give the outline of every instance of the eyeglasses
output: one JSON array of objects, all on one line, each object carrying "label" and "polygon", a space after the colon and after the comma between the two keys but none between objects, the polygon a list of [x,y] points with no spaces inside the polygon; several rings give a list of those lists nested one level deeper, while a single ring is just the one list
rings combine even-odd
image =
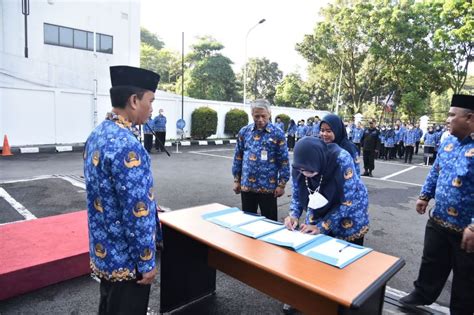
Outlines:
[{"label": "eyeglasses", "polygon": [[295,169],[306,177],[313,177],[319,174],[317,173],[319,172],[314,172],[308,171],[301,169]]}]

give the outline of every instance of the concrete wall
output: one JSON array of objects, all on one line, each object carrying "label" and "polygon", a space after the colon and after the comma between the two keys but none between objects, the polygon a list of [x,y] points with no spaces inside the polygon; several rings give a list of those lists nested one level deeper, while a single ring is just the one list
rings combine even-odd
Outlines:
[{"label": "concrete wall", "polygon": [[[41,86],[93,90],[97,81],[99,91],[106,93],[110,85],[108,67],[103,65],[114,65],[121,64],[139,66],[140,42],[140,4],[138,0],[71,1],[65,0],[30,0],[30,14],[28,18],[28,45],[29,55],[26,59],[24,55],[25,39],[24,17],[22,13],[20,0],[1,0],[0,5],[0,72]],[[113,36],[113,54],[49,45],[44,43],[43,27],[44,23],[52,24],[97,33]]]},{"label": "concrete wall", "polygon": [[[97,112],[95,117],[94,110],[95,106],[93,92],[53,88],[9,87],[0,85],[0,97],[1,103],[0,110],[0,136],[7,135],[11,146],[21,146],[51,144],[66,144],[83,143],[94,127],[95,119],[99,124],[104,118],[106,113],[111,110],[109,95],[101,93],[97,94]],[[209,138],[226,138],[229,136],[224,133],[224,124],[226,112],[234,108],[244,109],[248,114],[250,123],[252,120],[250,114],[250,108],[240,103],[223,102],[200,100],[186,98],[184,104],[184,118],[186,122],[185,137],[190,137],[192,111],[199,107],[208,106],[217,111],[218,115],[218,122],[217,133]],[[160,108],[164,109],[167,120],[167,139],[177,139],[176,121],[181,118],[181,97],[176,95],[158,91],[153,105],[154,115],[157,115]],[[316,115],[324,116],[325,112],[311,110],[280,107],[272,107],[272,117],[284,113],[296,120],[303,119]]]}]

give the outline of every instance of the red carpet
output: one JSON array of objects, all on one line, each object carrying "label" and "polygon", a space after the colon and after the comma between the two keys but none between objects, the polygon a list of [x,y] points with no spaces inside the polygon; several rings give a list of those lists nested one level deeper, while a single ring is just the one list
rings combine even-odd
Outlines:
[{"label": "red carpet", "polygon": [[86,211],[71,213],[0,226],[0,300],[2,300],[56,283],[86,274],[90,272],[89,263],[87,216]]}]

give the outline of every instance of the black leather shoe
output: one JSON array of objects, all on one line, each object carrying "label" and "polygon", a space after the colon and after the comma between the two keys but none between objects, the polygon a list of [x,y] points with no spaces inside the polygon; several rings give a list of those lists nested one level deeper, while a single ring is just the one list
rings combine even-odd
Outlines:
[{"label": "black leather shoe", "polygon": [[373,177],[372,172],[371,170],[368,174],[369,177]]},{"label": "black leather shoe", "polygon": [[402,304],[408,306],[415,306],[431,304],[431,303],[428,302],[422,297],[414,291],[404,297],[400,298],[399,301]]},{"label": "black leather shoe", "polygon": [[367,171],[366,171],[360,176],[369,176],[369,172]]}]

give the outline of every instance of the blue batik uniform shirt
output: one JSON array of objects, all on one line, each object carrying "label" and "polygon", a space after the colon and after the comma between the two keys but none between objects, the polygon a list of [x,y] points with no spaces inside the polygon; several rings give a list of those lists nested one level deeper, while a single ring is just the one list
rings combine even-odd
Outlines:
[{"label": "blue batik uniform shirt", "polygon": [[154,130],[158,132],[165,132],[166,130],[166,125],[167,121],[165,116],[160,114],[154,118]]},{"label": "blue batik uniform shirt", "polygon": [[[242,128],[239,132],[235,150],[232,172],[235,182],[240,182],[242,191],[246,192],[269,193],[273,193],[277,186],[284,188],[289,179],[289,166],[288,149],[286,143],[284,132],[269,122],[266,127],[261,130],[257,129],[254,123]],[[266,159],[264,153],[261,153],[266,150]]]},{"label": "blue batik uniform shirt", "polygon": [[301,216],[304,210],[306,210],[306,224],[316,225],[322,234],[326,234],[331,236],[349,241],[352,241],[360,238],[368,232],[369,228],[368,201],[368,193],[366,188],[356,171],[353,159],[347,151],[341,149],[337,159],[338,166],[344,177],[343,192],[343,201],[335,206],[325,214],[321,214],[316,210],[307,207],[307,205],[301,203],[298,198],[300,189],[307,189],[307,187],[299,185],[297,181],[293,179],[292,186],[292,197],[290,205],[290,216],[297,218]]},{"label": "blue batik uniform shirt", "polygon": [[354,128],[353,131],[352,142],[355,143],[359,144],[361,142],[361,138],[362,138],[364,132],[364,128]]},{"label": "blue batik uniform shirt", "polygon": [[143,130],[144,134],[153,134],[151,127],[152,129],[154,124],[154,123],[152,118],[149,118],[147,122],[148,123],[143,124]]},{"label": "blue batik uniform shirt", "polygon": [[295,124],[293,125],[288,127],[288,128],[287,132],[289,136],[295,136],[297,131],[298,126]]},{"label": "blue batik uniform shirt", "polygon": [[416,144],[417,138],[417,131],[414,129],[406,129],[403,136],[403,141],[405,146],[413,146]]},{"label": "blue batik uniform shirt", "polygon": [[421,195],[431,198],[435,198],[436,201],[432,215],[433,220],[440,225],[456,232],[462,233],[465,228],[469,225],[474,217],[474,133],[460,141],[455,136],[449,136],[440,146],[436,160],[421,190]]},{"label": "blue batik uniform shirt", "polygon": [[282,122],[275,122],[277,123],[273,124],[281,130],[284,131],[284,122],[280,121]]},{"label": "blue batik uniform shirt", "polygon": [[86,183],[89,233],[89,245],[91,269],[98,277],[112,281],[116,281],[136,279],[138,272],[143,274],[155,268],[156,238],[161,236],[157,214],[157,205],[154,197],[153,186],[153,179],[150,167],[150,157],[133,133],[131,124],[122,117],[115,114],[109,114],[108,118],[93,130],[86,143],[84,154],[84,171]]}]

